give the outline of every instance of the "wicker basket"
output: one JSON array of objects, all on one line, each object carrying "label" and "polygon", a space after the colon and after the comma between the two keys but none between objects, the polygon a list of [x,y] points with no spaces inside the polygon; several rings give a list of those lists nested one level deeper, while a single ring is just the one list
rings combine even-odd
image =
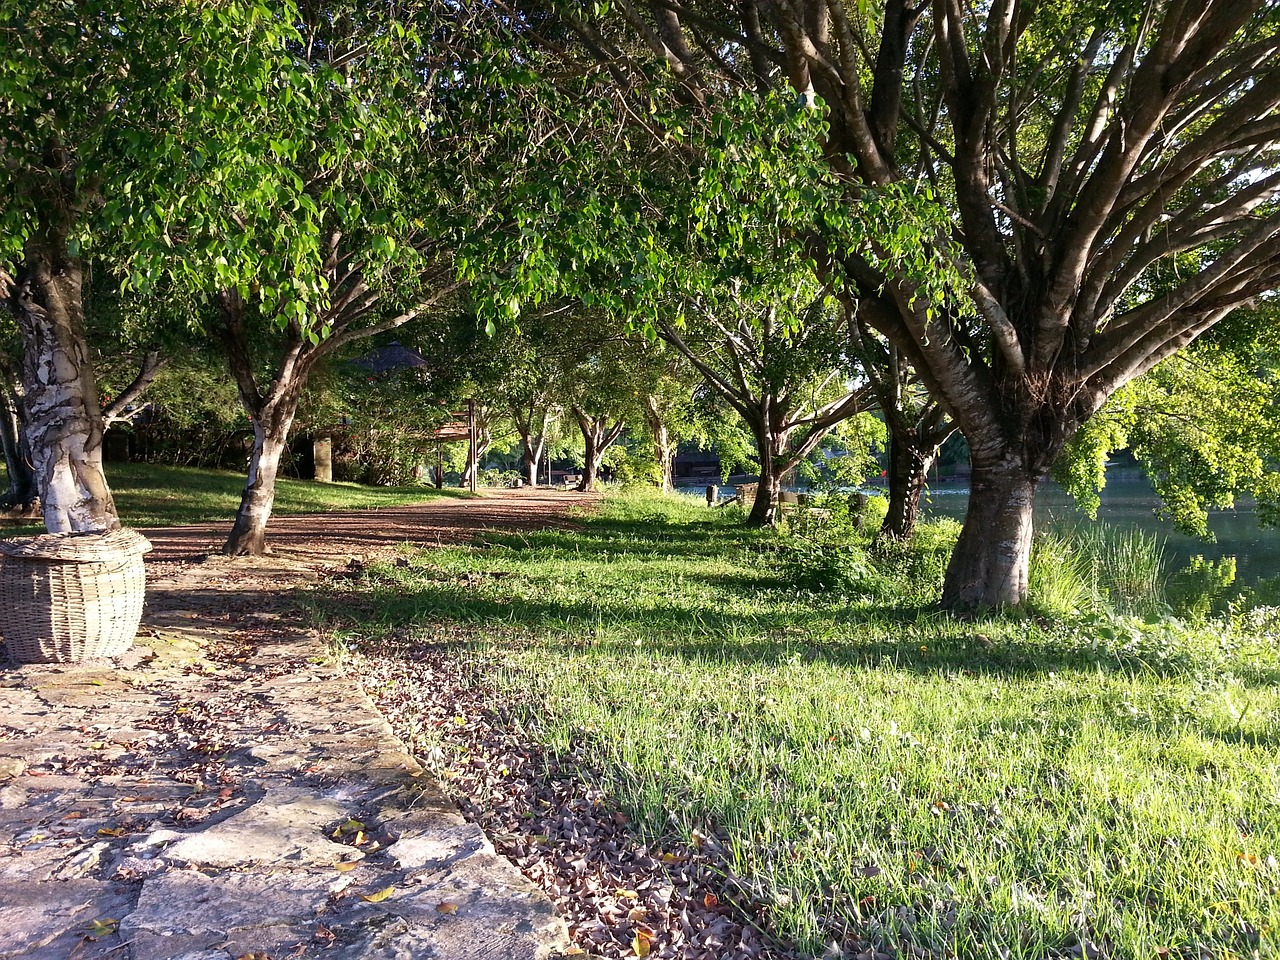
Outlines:
[{"label": "wicker basket", "polygon": [[21,663],[71,662],[94,658],[119,656],[131,647],[141,615],[145,593],[143,554],[151,549],[151,544],[134,530],[120,530],[107,534],[54,534],[0,541],[0,633],[12,658]]}]

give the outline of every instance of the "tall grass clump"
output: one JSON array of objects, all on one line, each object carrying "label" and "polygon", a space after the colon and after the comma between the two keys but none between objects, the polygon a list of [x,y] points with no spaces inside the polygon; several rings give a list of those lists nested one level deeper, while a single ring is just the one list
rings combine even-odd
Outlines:
[{"label": "tall grass clump", "polygon": [[1030,602],[1043,613],[1053,616],[1072,616],[1097,606],[1099,595],[1094,567],[1089,557],[1079,550],[1069,534],[1052,530],[1037,537],[1032,548],[1028,573]]},{"label": "tall grass clump", "polygon": [[1095,579],[1116,612],[1143,616],[1158,615],[1166,610],[1165,588],[1167,580],[1167,563],[1163,538],[1134,528],[1122,528],[1106,524],[1096,524],[1076,533],[1078,548],[1092,564]]},{"label": "tall grass clump", "polygon": [[1075,527],[1050,530],[1038,537],[1033,547],[1029,575],[1029,587],[1032,603],[1046,613],[1060,615],[1107,610],[1115,614],[1148,617],[1169,613],[1170,605],[1167,590],[1169,575],[1163,538],[1140,530],[1104,524],[1098,524],[1083,528]]}]

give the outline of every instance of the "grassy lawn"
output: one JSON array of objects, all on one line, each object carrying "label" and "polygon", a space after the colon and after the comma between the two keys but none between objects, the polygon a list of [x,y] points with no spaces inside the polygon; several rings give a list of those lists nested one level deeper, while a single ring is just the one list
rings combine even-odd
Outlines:
[{"label": "grassy lawn", "polygon": [[737,528],[722,512],[664,498],[613,498],[578,531],[548,532],[421,554],[406,565],[381,567],[370,580],[371,607],[348,640],[356,645],[408,630],[452,644],[518,707],[516,723],[554,751],[584,748],[594,777],[650,842],[718,827],[728,831],[732,866],[769,903],[770,925],[811,952],[842,937],[934,956],[1032,958],[1060,955],[1165,958],[1275,956],[1280,927],[1280,661],[1276,610],[1240,614],[1202,626],[1005,617],[974,621],[796,590],[781,576],[776,535]]},{"label": "grassy lawn", "polygon": [[[196,523],[231,521],[239,505],[245,477],[236,472],[144,464],[107,464],[107,476],[123,523],[137,527],[166,526]],[[439,491],[425,487],[371,487],[348,483],[322,483],[282,479],[278,481],[274,511],[276,515],[322,513],[337,510],[377,508],[419,502],[438,496],[465,496],[459,489]],[[4,531],[4,535],[17,535],[36,530],[16,527]],[[0,468],[0,482],[4,481],[4,472]]]}]

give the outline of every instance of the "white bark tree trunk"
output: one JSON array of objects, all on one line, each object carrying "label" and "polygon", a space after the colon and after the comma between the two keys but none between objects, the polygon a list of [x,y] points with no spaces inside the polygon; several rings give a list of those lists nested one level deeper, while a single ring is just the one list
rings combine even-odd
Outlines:
[{"label": "white bark tree trunk", "polygon": [[20,328],[24,344],[23,383],[26,437],[47,529],[51,532],[106,532],[120,528],[117,512],[103,470],[103,425],[97,385],[84,333],[82,291],[83,274],[80,259],[66,254],[66,233],[50,229],[27,243],[22,271],[8,291],[9,306]]}]

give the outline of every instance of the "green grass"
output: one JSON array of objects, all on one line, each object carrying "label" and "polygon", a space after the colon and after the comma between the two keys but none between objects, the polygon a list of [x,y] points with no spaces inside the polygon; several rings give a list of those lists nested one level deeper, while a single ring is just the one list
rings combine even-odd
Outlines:
[{"label": "green grass", "polygon": [[[107,464],[107,476],[122,522],[133,527],[152,527],[230,521],[237,511],[245,481],[245,475],[233,472],[146,464]],[[439,496],[466,496],[459,490],[440,491],[425,487],[371,487],[348,483],[322,483],[282,479],[277,484],[273,515],[323,513],[338,510],[375,508],[421,502]],[[12,527],[5,530],[4,536],[38,531],[34,529]],[[0,482],[5,479],[0,469]]]},{"label": "green grass", "polygon": [[407,629],[457,645],[517,705],[528,732],[557,751],[584,744],[595,776],[650,840],[718,825],[729,830],[734,868],[765,897],[776,929],[816,953],[828,939],[848,936],[902,949],[908,941],[941,956],[1041,958],[1087,944],[1115,957],[1275,956],[1280,919],[1280,665],[1277,611],[1261,610],[1194,630],[1175,621],[958,619],[916,608],[889,609],[795,590],[780,576],[776,536],[733,526],[721,512],[660,498],[613,498],[578,531],[548,532],[421,554],[407,566],[383,566],[369,579],[373,610],[346,640],[357,644]]}]

